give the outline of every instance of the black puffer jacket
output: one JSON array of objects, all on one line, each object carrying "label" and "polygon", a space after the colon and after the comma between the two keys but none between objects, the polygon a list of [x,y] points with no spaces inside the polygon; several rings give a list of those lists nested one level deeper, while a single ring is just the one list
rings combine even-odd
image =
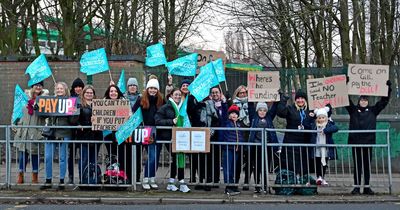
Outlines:
[{"label": "black puffer jacket", "polygon": [[[304,118],[302,123],[301,124],[301,119],[300,112],[294,104],[292,105],[286,105],[287,101],[283,96],[278,104],[277,111],[277,115],[282,118],[286,119],[287,126],[286,124],[286,129],[296,129],[300,128],[298,126],[302,124],[303,125],[305,130],[310,130],[311,128],[311,120],[312,120],[309,116],[309,111],[308,109],[304,110],[305,118]],[[286,132],[284,136],[283,144],[284,143],[310,143],[310,138],[312,137],[308,134],[310,133],[294,132]]]},{"label": "black puffer jacket", "polygon": [[[350,105],[345,107],[350,116],[349,130],[376,130],[376,123],[377,115],[388,105],[390,97],[391,92],[391,88],[389,87],[388,97],[382,97],[374,106],[360,107],[358,102],[356,106],[349,98]],[[349,133],[348,142],[350,144],[376,144],[376,133]]]},{"label": "black puffer jacket", "polygon": [[[101,131],[92,131],[92,129],[90,128],[87,128],[83,129],[77,129],[77,134],[76,139],[79,140],[100,140],[102,139],[102,135]],[[83,105],[80,110],[79,121],[78,119],[78,124],[82,126],[91,126],[92,124],[91,120],[92,114],[92,108],[91,106],[87,106],[83,107]]]},{"label": "black puffer jacket", "polygon": [[[176,118],[176,114],[171,102],[168,101],[167,104],[166,104],[161,107],[160,108],[155,115],[155,124],[158,126],[174,126],[173,119]],[[158,140],[171,140],[172,136],[172,129],[160,129],[160,131],[157,136]]]}]

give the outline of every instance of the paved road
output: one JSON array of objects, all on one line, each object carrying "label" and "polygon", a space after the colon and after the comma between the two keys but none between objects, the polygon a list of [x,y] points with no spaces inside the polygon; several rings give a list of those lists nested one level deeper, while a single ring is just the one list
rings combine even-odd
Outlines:
[{"label": "paved road", "polygon": [[201,205],[197,204],[189,205],[72,205],[74,206],[68,205],[0,205],[0,210],[32,210],[36,209],[45,210],[72,210],[70,209],[79,210],[107,210],[111,209],[116,210],[140,209],[147,210],[186,210],[190,209],[201,210],[210,210],[214,209],[223,210],[233,210],[252,209],[256,210],[263,209],[292,210],[294,209],[299,210],[309,210],[313,209],[334,210],[352,209],[353,210],[396,210],[400,209],[400,203],[385,203],[381,204],[237,204]]}]

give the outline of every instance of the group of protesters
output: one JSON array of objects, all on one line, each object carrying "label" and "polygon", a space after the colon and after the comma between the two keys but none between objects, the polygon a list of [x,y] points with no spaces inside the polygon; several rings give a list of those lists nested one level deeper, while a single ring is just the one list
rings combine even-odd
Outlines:
[{"label": "group of protesters", "polygon": [[[311,150],[304,147],[284,146],[284,144],[334,144],[332,134],[339,130],[331,118],[332,108],[329,106],[310,111],[307,105],[307,94],[301,90],[297,90],[292,104],[288,104],[289,97],[281,93],[280,102],[249,102],[247,87],[241,84],[230,98],[228,93],[223,94],[219,85],[210,89],[208,97],[199,102],[189,91],[190,79],[183,79],[178,87],[174,87],[170,75],[163,98],[158,78],[152,75],[148,80],[141,94],[137,78],[129,78],[127,84],[127,92],[123,93],[117,85],[111,83],[103,96],[97,95],[94,86],[86,85],[79,77],[74,81],[70,90],[65,82],[56,82],[54,95],[58,97],[79,97],[81,102],[79,108],[81,113],[77,116],[53,117],[46,118],[35,115],[35,101],[37,97],[50,95],[43,82],[35,83],[26,93],[29,97],[28,104],[25,108],[23,118],[19,120],[18,125],[31,126],[88,126],[92,125],[92,100],[96,98],[129,100],[133,114],[140,106],[142,113],[144,126],[152,128],[149,145],[133,145],[130,140],[118,145],[114,131],[106,134],[89,128],[77,129],[58,128],[54,130],[53,140],[62,140],[62,143],[45,143],[45,184],[41,185],[41,189],[52,188],[52,166],[56,146],[58,146],[60,170],[58,189],[65,189],[65,175],[68,170],[68,183],[74,183],[74,155],[78,146],[80,151],[78,166],[79,170],[79,181],[82,182],[83,170],[88,164],[96,162],[100,144],[72,144],[71,140],[108,141],[107,150],[109,155],[113,154],[120,167],[129,179],[136,176],[136,182],[141,182],[144,190],[158,189],[156,174],[163,145],[156,142],[158,140],[172,140],[172,129],[155,129],[156,126],[181,127],[184,119],[178,113],[187,96],[187,113],[192,127],[263,128],[274,129],[273,119],[277,116],[286,120],[286,129],[296,129],[300,132],[285,132],[282,146],[267,147],[267,165],[280,165],[279,170],[286,169],[298,175],[303,175],[315,170],[318,185],[328,185],[325,176],[328,165],[328,160],[336,158],[334,147],[315,147]],[[211,129],[210,142],[230,142],[237,143],[218,146],[212,146],[209,153],[186,155],[182,153],[172,153],[171,146],[165,146],[171,157],[170,175],[166,189],[170,191],[190,192],[185,175],[185,165],[190,159],[190,182],[197,183],[194,189],[209,191],[220,181],[220,172],[222,167],[226,194],[235,195],[240,193],[237,185],[243,170],[245,171],[243,190],[249,190],[250,177],[253,173],[256,193],[261,193],[261,183],[267,184],[266,180],[261,181],[262,173],[272,172],[273,167],[262,169],[262,146],[239,146],[238,143],[245,142],[260,143],[264,138],[268,143],[279,144],[276,131],[267,131],[265,138],[263,133],[257,130],[230,129],[220,130]],[[24,175],[28,161],[32,163],[32,183],[39,183],[38,177],[40,158],[40,143],[18,142],[18,140],[43,140],[42,129],[24,127],[16,129],[14,146],[18,149],[18,171],[17,184],[25,183]],[[361,96],[357,104],[351,103],[346,108],[350,116],[350,130],[376,130],[376,118],[389,102],[391,84],[388,80],[389,92],[387,97],[383,97],[374,105],[369,104],[368,96]],[[360,194],[361,176],[364,173],[364,194],[374,194],[369,185],[370,174],[369,167],[372,156],[372,147],[356,147],[352,149],[354,165],[354,188],[351,194]],[[375,144],[375,134],[365,133],[350,133],[348,144]],[[146,150],[147,156],[143,164],[142,149]],[[314,169],[311,169],[309,159],[316,162]],[[136,156],[132,158],[132,147],[136,147]],[[133,164],[132,160],[136,161],[136,171],[132,172]],[[317,132],[304,132],[300,130],[316,130]]]}]

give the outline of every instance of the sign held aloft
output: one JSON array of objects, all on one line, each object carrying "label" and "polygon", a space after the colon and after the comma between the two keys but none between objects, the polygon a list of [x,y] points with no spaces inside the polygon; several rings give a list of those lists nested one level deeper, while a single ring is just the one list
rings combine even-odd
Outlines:
[{"label": "sign held aloft", "polygon": [[78,115],[80,114],[80,110],[78,107],[79,102],[80,104],[79,98],[75,97],[67,97],[47,96],[40,96],[36,98],[36,104],[38,105],[38,109],[36,111],[37,115],[40,116],[65,116]]},{"label": "sign held aloft", "polygon": [[248,78],[247,82],[248,86],[248,101],[253,102],[269,102],[280,101],[279,88],[280,90],[280,77],[278,71],[269,71],[267,72],[248,72]]},{"label": "sign held aloft", "polygon": [[129,104],[129,100],[119,99],[115,100],[111,99],[94,99],[92,103],[93,108],[92,109],[93,122],[92,123],[92,130],[109,130],[116,131],[123,124],[128,120],[131,113],[131,109]]},{"label": "sign held aloft", "polygon": [[389,65],[376,65],[354,64],[348,64],[348,74],[349,78],[348,87],[348,95],[358,95],[381,96],[387,96],[388,92],[388,87],[386,83],[389,78]]},{"label": "sign held aloft", "polygon": [[343,107],[349,105],[349,101],[347,92],[346,79],[346,75],[337,75],[335,76],[322,78],[312,79],[307,79],[307,93],[309,105],[309,109],[312,110],[319,108],[325,107],[325,105],[329,103],[333,108],[338,107]]}]

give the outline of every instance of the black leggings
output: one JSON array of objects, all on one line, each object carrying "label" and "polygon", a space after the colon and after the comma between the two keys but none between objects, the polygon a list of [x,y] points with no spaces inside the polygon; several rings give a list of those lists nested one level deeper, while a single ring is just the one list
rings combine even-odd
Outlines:
[{"label": "black leggings", "polygon": [[[323,178],[324,178],[328,166],[327,165],[323,166],[321,162],[322,157],[315,157],[316,161],[316,172],[317,178],[321,176]],[[325,162],[328,163],[328,158],[325,158]]]},{"label": "black leggings", "polygon": [[361,175],[364,174],[364,185],[369,185],[370,177],[370,170],[371,172],[370,164],[372,157],[372,147],[355,147],[357,148],[352,148],[353,162],[354,172],[353,170],[354,176],[354,184],[357,185],[361,185]]}]

